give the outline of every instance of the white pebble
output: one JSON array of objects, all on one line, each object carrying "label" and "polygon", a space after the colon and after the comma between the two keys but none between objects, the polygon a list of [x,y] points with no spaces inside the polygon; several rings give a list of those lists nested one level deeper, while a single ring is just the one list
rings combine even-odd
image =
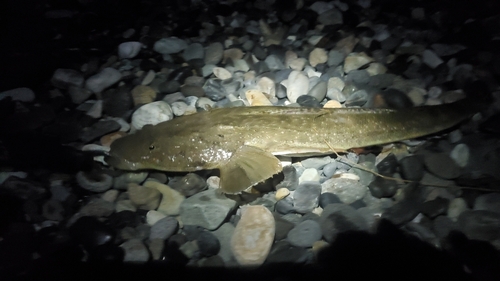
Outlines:
[{"label": "white pebble", "polygon": [[460,143],[462,144],[457,144],[453,149],[450,154],[450,156],[457,164],[459,166],[463,168],[467,165],[469,159],[470,153],[468,146],[466,144]]},{"label": "white pebble", "polygon": [[171,108],[169,104],[163,101],[156,101],[142,106],[135,111],[132,116],[132,127],[137,130],[142,128],[143,126],[148,124],[153,125],[166,121],[173,119],[173,113]]},{"label": "white pebble", "polygon": [[128,59],[133,58],[138,55],[141,49],[142,45],[142,43],[138,42],[125,42],[118,45],[118,56],[123,59]]}]

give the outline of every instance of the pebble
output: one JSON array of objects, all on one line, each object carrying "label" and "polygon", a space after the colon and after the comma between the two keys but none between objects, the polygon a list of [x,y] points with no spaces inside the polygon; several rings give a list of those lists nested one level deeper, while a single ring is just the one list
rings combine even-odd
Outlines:
[{"label": "pebble", "polygon": [[227,69],[220,67],[214,67],[212,70],[214,75],[218,78],[224,80],[229,79],[233,76],[232,75]]},{"label": "pebble", "polygon": [[474,201],[474,210],[484,210],[499,213],[500,215],[500,194],[496,193],[486,193],[488,194],[483,194],[478,196]]},{"label": "pebble", "polygon": [[235,258],[240,265],[249,266],[257,266],[263,264],[269,253],[274,240],[275,230],[275,221],[271,212],[267,208],[257,205],[255,206],[243,206],[241,212],[241,217],[235,228],[231,241],[231,248]]},{"label": "pebble", "polygon": [[346,204],[350,204],[364,197],[368,189],[366,186],[357,181],[351,179],[341,178],[333,178],[329,179],[322,183],[322,187],[321,193],[329,192],[334,194],[340,198],[340,200]]},{"label": "pebble", "polygon": [[312,212],[311,211],[318,206],[318,202],[321,191],[321,185],[317,182],[313,182],[309,181],[305,182],[299,184],[298,188],[294,191],[293,196],[293,207],[295,212],[302,213]]},{"label": "pebble", "polygon": [[206,231],[202,231],[199,235],[196,240],[197,240],[198,249],[199,249],[201,255],[207,257],[213,256],[218,254],[221,248],[219,240],[215,235],[210,232]]},{"label": "pebble", "polygon": [[94,93],[99,93],[116,83],[122,78],[122,74],[116,69],[109,67],[103,69],[98,73],[88,78],[85,82],[85,88]]},{"label": "pebble", "polygon": [[175,218],[171,217],[164,217],[153,224],[150,230],[149,239],[151,240],[158,239],[165,240],[167,239],[177,232],[178,228],[178,222]]},{"label": "pebble", "polygon": [[204,92],[205,90],[205,95],[213,101],[219,101],[223,99],[227,96],[226,90],[219,79],[208,79],[203,87]]},{"label": "pebble", "polygon": [[136,57],[139,53],[142,47],[142,43],[134,41],[130,41],[132,42],[124,42],[118,45],[118,56],[122,59],[130,59]]},{"label": "pebble", "polygon": [[93,172],[89,176],[88,172],[80,171],[76,175],[76,181],[79,186],[89,191],[94,192],[104,192],[111,188],[113,181],[112,177],[104,173],[100,174]]},{"label": "pebble", "polygon": [[456,221],[460,215],[462,213],[468,209],[466,201],[462,198],[456,198],[452,200],[451,201],[448,206],[447,215],[451,220]]},{"label": "pebble", "polygon": [[85,205],[79,211],[80,215],[85,216],[106,217],[107,217],[112,214],[115,210],[114,204],[105,200],[101,198],[93,198]]},{"label": "pebble", "polygon": [[315,48],[310,52],[309,57],[309,62],[312,67],[316,67],[318,64],[322,64],[327,62],[328,60],[328,55],[325,49],[321,48]]},{"label": "pebble", "polygon": [[368,231],[368,224],[364,218],[352,207],[348,205],[334,203],[326,206],[323,210],[323,212],[320,217],[320,222],[322,234],[326,241],[330,243],[334,242],[336,238],[339,233],[343,233],[349,231]]},{"label": "pebble", "polygon": [[170,120],[173,118],[173,114],[172,109],[168,103],[163,101],[158,101],[150,103],[141,106],[133,113],[132,118],[132,125],[134,129],[140,130],[143,126],[148,125],[155,125],[162,122]]},{"label": "pebble", "polygon": [[271,102],[262,92],[258,90],[252,89],[253,90],[248,90],[245,92],[245,96],[251,106],[272,106]]},{"label": "pebble", "polygon": [[67,89],[72,86],[78,88],[79,88],[83,87],[84,83],[84,78],[83,74],[78,71],[71,69],[56,69],[51,79],[51,83],[56,87],[63,89]]},{"label": "pebble", "polygon": [[231,248],[231,237],[233,236],[234,230],[235,229],[234,225],[228,222],[223,224],[217,229],[212,232],[211,233],[215,236],[216,236],[219,242],[220,246],[219,251],[217,255],[221,257],[223,261],[227,264],[234,260],[233,254]]},{"label": "pebble", "polygon": [[399,163],[400,167],[399,171],[403,179],[408,180],[415,181],[419,181],[423,178],[424,174],[424,163],[422,157],[421,157],[417,155],[411,155],[413,156],[408,156],[401,159]]},{"label": "pebble", "polygon": [[206,181],[200,176],[194,173],[187,173],[184,177],[178,178],[169,182],[170,187],[177,191],[181,194],[187,197],[191,196],[200,192],[201,191],[206,189],[207,187]]},{"label": "pebble", "polygon": [[344,72],[347,73],[352,72],[350,71],[356,70],[372,62],[373,60],[374,59],[368,56],[364,53],[351,53],[345,58],[344,65]]},{"label": "pebble", "polygon": [[428,66],[429,67],[433,69],[437,68],[440,65],[444,62],[436,53],[432,51],[427,49],[422,53],[422,62]]},{"label": "pebble", "polygon": [[327,93],[327,82],[323,81],[321,81],[315,85],[308,93],[308,96],[310,96],[314,97],[317,101],[321,102],[326,97]]},{"label": "pebble", "polygon": [[280,70],[285,68],[284,63],[275,55],[268,55],[264,61],[267,66],[270,69],[268,70],[275,71]]},{"label": "pebble", "polygon": [[428,171],[437,176],[444,179],[452,179],[457,178],[460,174],[460,168],[457,164],[451,157],[444,153],[429,153],[424,156],[424,164]]},{"label": "pebble", "polygon": [[189,61],[197,59],[204,59],[204,46],[199,43],[192,43],[185,49],[184,50],[182,55],[185,61]]},{"label": "pebble", "polygon": [[[285,87],[287,88],[287,98],[288,98],[290,102],[295,103],[297,100],[297,98],[303,95],[307,94],[309,85],[309,79],[302,72],[296,71],[292,71],[288,77],[286,81]],[[283,83],[285,82],[284,80]]]},{"label": "pebble", "polygon": [[173,189],[167,185],[154,181],[147,180],[143,185],[144,187],[148,187],[157,189],[162,195],[161,200],[157,209],[157,211],[165,215],[178,215],[180,212],[180,207],[181,203],[185,200],[185,196],[179,192]]},{"label": "pebble", "polygon": [[368,185],[371,195],[377,198],[382,198],[393,197],[396,193],[398,189],[398,187],[396,183],[396,181],[383,178],[379,177],[377,177]]},{"label": "pebble", "polygon": [[308,168],[304,170],[302,174],[299,178],[299,184],[306,182],[313,181],[318,182],[320,178],[320,175],[317,169],[313,168]]},{"label": "pebble", "polygon": [[425,202],[422,206],[422,213],[427,216],[431,218],[435,218],[442,215],[445,215],[447,210],[448,210],[449,201],[450,200],[439,197],[435,199],[430,201]]},{"label": "pebble", "polygon": [[289,231],[287,237],[287,241],[292,245],[298,247],[302,247],[307,248],[311,247],[316,241],[320,240],[322,236],[322,232],[319,223],[313,220],[305,220],[299,224]]},{"label": "pebble", "polygon": [[205,49],[205,53],[204,60],[205,64],[209,64],[216,65],[221,61],[223,57],[224,51],[223,45],[219,42],[215,42],[208,45]]},{"label": "pebble", "polygon": [[144,263],[148,261],[150,257],[149,251],[142,241],[139,239],[130,239],[121,244],[120,246],[124,251],[125,253],[123,261],[125,262],[132,263]]},{"label": "pebble", "polygon": [[356,91],[349,96],[345,101],[345,105],[350,107],[355,106],[363,106],[368,100],[368,93],[364,90],[358,90],[360,91]]},{"label": "pebble", "polygon": [[450,157],[454,160],[457,165],[462,168],[466,166],[467,166],[469,159],[470,155],[470,151],[468,146],[465,144],[461,143],[456,145],[450,153]]},{"label": "pebble", "polygon": [[467,210],[460,214],[458,218],[458,222],[459,228],[469,239],[484,241],[492,241],[500,238],[500,228],[498,227],[500,224],[500,215],[497,213],[485,210]]},{"label": "pebble", "polygon": [[137,85],[137,86],[133,88],[131,92],[133,100],[135,106],[146,104],[148,104],[154,101],[156,97],[156,91],[152,88],[148,86],[141,85]]},{"label": "pebble", "polygon": [[143,186],[133,183],[129,183],[127,192],[131,201],[135,205],[140,209],[149,210],[156,210],[160,203],[161,197],[161,193],[157,189],[149,187]]},{"label": "pebble", "polygon": [[290,194],[290,190],[286,188],[279,188],[276,192],[275,196],[276,200],[280,200],[286,197]]},{"label": "pebble", "polygon": [[0,93],[0,101],[8,97],[12,98],[13,101],[29,102],[33,102],[35,99],[35,95],[34,91],[29,88],[23,87],[19,87],[21,88],[17,88],[1,92]]},{"label": "pebble", "polygon": [[155,42],[153,47],[154,51],[165,55],[166,54],[173,54],[178,53],[182,51],[188,47],[187,43],[183,40],[176,37],[171,37],[167,38],[163,38]]},{"label": "pebble", "polygon": [[195,225],[203,227],[209,230],[215,230],[223,223],[229,212],[231,212],[236,206],[236,201],[232,200],[220,195],[214,190],[207,190],[198,193],[186,199],[181,203],[180,210],[181,221],[186,225]]}]

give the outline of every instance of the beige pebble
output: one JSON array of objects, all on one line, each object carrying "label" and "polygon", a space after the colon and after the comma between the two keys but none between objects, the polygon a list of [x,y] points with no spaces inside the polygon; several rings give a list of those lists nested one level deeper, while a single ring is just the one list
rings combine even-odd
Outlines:
[{"label": "beige pebble", "polygon": [[309,55],[309,62],[311,66],[315,67],[319,64],[326,63],[328,59],[328,54],[325,49],[321,48],[314,48]]},{"label": "beige pebble", "polygon": [[274,239],[275,231],[275,221],[273,215],[268,209],[261,205],[256,205],[254,206],[243,206],[241,218],[235,228],[231,241],[231,249],[238,263],[242,265],[251,266],[257,266],[262,264],[268,256],[270,250]]},{"label": "beige pebble", "polygon": [[342,108],[342,106],[339,101],[333,100],[329,100],[324,106],[324,108]]},{"label": "beige pebble", "polygon": [[157,209],[157,211],[162,213],[166,215],[178,215],[180,211],[180,206],[186,197],[179,192],[173,189],[170,186],[154,181],[147,180],[142,186],[153,188],[157,190],[162,194],[162,198],[160,203]]},{"label": "beige pebble", "polygon": [[119,194],[119,191],[115,189],[111,189],[102,194],[101,197],[104,200],[110,202],[115,202]]},{"label": "beige pebble", "polygon": [[147,212],[146,217],[146,222],[149,226],[153,226],[156,222],[166,217],[166,215],[160,212],[153,210],[151,210]]},{"label": "beige pebble", "polygon": [[329,243],[323,240],[319,240],[319,241],[314,242],[312,246],[312,251],[316,253],[321,250],[324,249],[329,246]]},{"label": "beige pebble", "polygon": [[153,188],[142,186],[134,183],[130,183],[126,186],[128,186],[128,193],[131,201],[135,205],[140,209],[149,210],[153,210],[157,209],[160,203],[161,193],[157,190]]},{"label": "beige pebble", "polygon": [[238,48],[232,48],[224,50],[223,61],[224,65],[226,63],[228,59],[230,59],[234,61],[242,59],[245,53],[240,49]]},{"label": "beige pebble", "polygon": [[131,92],[133,98],[134,104],[135,106],[139,105],[146,104],[150,103],[154,101],[156,97],[156,93],[153,88],[143,85],[137,85],[137,86],[133,88]]},{"label": "beige pebble", "polygon": [[119,131],[118,132],[114,132],[103,136],[100,140],[101,145],[106,146],[104,147],[109,147],[113,141],[126,135],[127,135],[127,133]]},{"label": "beige pebble", "polygon": [[345,61],[344,62],[344,72],[347,73],[352,72],[350,71],[358,69],[361,67],[373,61],[373,58],[369,57],[369,56],[362,52],[363,53],[353,53],[346,57]]},{"label": "beige pebble", "polygon": [[218,78],[223,80],[228,79],[232,77],[232,75],[227,69],[220,67],[214,67],[213,70],[213,74]]},{"label": "beige pebble", "polygon": [[290,193],[289,189],[285,188],[281,188],[277,190],[275,197],[278,200],[280,200],[288,196]]},{"label": "beige pebble", "polygon": [[255,106],[269,106],[273,104],[269,101],[269,100],[262,92],[258,90],[253,89],[245,92],[245,95],[250,105]]}]

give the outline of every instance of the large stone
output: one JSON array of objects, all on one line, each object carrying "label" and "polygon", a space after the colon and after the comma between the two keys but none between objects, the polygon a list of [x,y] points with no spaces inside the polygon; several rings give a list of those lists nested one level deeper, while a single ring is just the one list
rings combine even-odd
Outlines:
[{"label": "large stone", "polygon": [[234,255],[239,264],[247,266],[257,266],[262,264],[268,256],[270,250],[274,239],[275,231],[275,222],[272,214],[266,207],[259,205],[247,206],[242,207],[242,213],[241,218],[234,231],[231,241],[231,247]]}]

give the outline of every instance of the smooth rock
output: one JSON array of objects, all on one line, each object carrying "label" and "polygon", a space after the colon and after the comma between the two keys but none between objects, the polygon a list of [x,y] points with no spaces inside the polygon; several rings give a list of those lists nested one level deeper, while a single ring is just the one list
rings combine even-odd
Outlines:
[{"label": "smooth rock", "polygon": [[318,202],[321,191],[321,186],[318,182],[314,182],[308,181],[310,182],[304,182],[300,184],[293,194],[293,206],[295,211],[299,213],[306,213],[311,211],[318,206]]},{"label": "smooth rock", "polygon": [[219,42],[214,42],[207,46],[205,50],[205,56],[204,58],[205,64],[210,64],[217,65],[222,59],[224,53],[224,49],[222,44]]},{"label": "smooth rock", "polygon": [[469,147],[465,144],[464,143],[460,143],[455,146],[452,150],[450,154],[450,157],[455,161],[458,166],[462,168],[466,166],[468,164],[470,155],[470,151]]},{"label": "smooth rock", "polygon": [[356,70],[372,62],[373,60],[374,59],[368,56],[364,53],[351,53],[345,58],[344,65],[344,72],[347,73],[352,72],[350,71]]},{"label": "smooth rock", "polygon": [[334,194],[340,198],[340,200],[346,204],[350,204],[364,197],[368,189],[366,186],[355,180],[343,178],[333,178],[329,179],[322,183],[322,189],[321,193],[329,192]]},{"label": "smooth rock", "polygon": [[137,86],[133,88],[131,92],[134,104],[136,106],[150,103],[154,101],[156,97],[156,91],[152,88],[148,86],[141,85],[137,85]]},{"label": "smooth rock", "polygon": [[429,153],[424,156],[424,164],[428,171],[437,176],[444,179],[452,179],[457,178],[460,174],[460,168],[457,164],[451,157],[444,153]]},{"label": "smooth rock", "polygon": [[133,58],[138,55],[142,47],[142,43],[138,42],[124,42],[118,45],[118,56],[122,59],[129,59]]},{"label": "smooth rock", "polygon": [[485,210],[475,210],[471,211],[465,211],[459,215],[458,220],[459,229],[470,239],[485,241],[492,241],[500,238],[500,214],[493,212]]},{"label": "smooth rock", "polygon": [[324,209],[327,205],[337,203],[342,203],[342,202],[338,196],[330,192],[324,192],[326,193],[322,193],[319,198],[319,206]]},{"label": "smooth rock", "polygon": [[296,102],[298,97],[307,94],[309,85],[309,79],[302,72],[296,71],[292,71],[288,77],[287,81],[287,85],[284,86],[287,88],[287,96],[289,100],[292,104]]},{"label": "smooth rock", "polygon": [[83,87],[84,82],[84,78],[83,74],[78,71],[71,69],[64,69],[58,68],[54,73],[51,79],[51,83],[56,87],[63,89],[67,89],[71,86],[79,88]]},{"label": "smooth rock", "polygon": [[220,67],[214,67],[213,70],[212,69],[214,75],[218,78],[223,80],[227,79],[230,79],[232,76],[231,71],[230,73],[227,69]]},{"label": "smooth rock", "polygon": [[315,85],[308,93],[308,95],[314,97],[317,101],[321,102],[326,97],[327,93],[327,82],[323,81],[321,81]]},{"label": "smooth rock", "polygon": [[165,240],[177,232],[178,228],[178,222],[175,218],[171,217],[166,217],[159,220],[152,226],[150,231],[149,238],[151,240],[156,239],[160,239]]},{"label": "smooth rock", "polygon": [[486,193],[488,194],[483,194],[478,196],[474,201],[474,210],[485,210],[500,213],[500,194],[496,193]]},{"label": "smooth rock", "polygon": [[138,208],[146,210],[154,210],[158,208],[160,201],[161,197],[161,193],[155,188],[147,187],[132,183],[128,183],[128,192],[130,200],[135,204]]},{"label": "smooth rock", "polygon": [[144,244],[140,239],[131,239],[127,241],[126,241],[119,246],[124,250],[125,253],[123,261],[125,262],[134,263],[144,263],[148,261],[150,256],[147,248]]},{"label": "smooth rock", "polygon": [[256,266],[260,265],[264,262],[268,255],[274,240],[275,230],[275,221],[271,212],[267,208],[257,205],[255,206],[243,206],[241,212],[241,217],[234,231],[231,241],[231,248],[235,257],[239,264],[246,266]]},{"label": "smooth rock", "polygon": [[440,65],[444,62],[436,53],[432,51],[427,49],[422,54],[422,62],[431,68],[434,69]]},{"label": "smooth rock", "polygon": [[323,236],[327,242],[333,242],[336,238],[339,233],[350,231],[368,231],[368,224],[364,218],[352,207],[348,205],[333,203],[335,204],[330,204],[325,207],[320,217],[320,223]]},{"label": "smooth rock", "polygon": [[199,235],[196,240],[197,240],[198,247],[200,252],[202,256],[209,257],[218,254],[221,247],[220,244],[219,240],[215,235],[208,231],[204,231],[199,234]]},{"label": "smooth rock", "polygon": [[181,221],[186,225],[197,225],[205,228],[209,230],[213,230],[219,227],[223,223],[227,216],[236,206],[236,201],[229,199],[213,190],[207,190],[196,194],[184,200],[181,204],[180,211]]},{"label": "smooth rock", "polygon": [[319,223],[313,220],[305,220],[299,224],[289,231],[287,237],[287,241],[292,245],[298,247],[310,248],[316,241],[320,240],[322,236],[322,232]]},{"label": "smooth rock", "polygon": [[119,81],[122,77],[121,72],[113,68],[108,67],[103,69],[98,73],[88,78],[85,82],[85,88],[89,90],[94,93],[99,93]]},{"label": "smooth rock", "polygon": [[328,55],[325,49],[321,48],[316,48],[312,50],[309,55],[309,62],[312,67],[316,67],[318,64],[322,64],[327,62],[328,60]]},{"label": "smooth rock", "polygon": [[234,260],[233,254],[231,248],[231,238],[233,235],[235,227],[230,223],[229,222],[221,225],[219,228],[212,232],[217,238],[220,244],[220,248],[218,253],[217,255],[221,257],[225,263],[229,263],[230,261]]},{"label": "smooth rock", "polygon": [[89,201],[86,205],[81,208],[79,212],[81,216],[109,217],[108,216],[112,214],[115,210],[114,204],[105,200],[101,198],[93,198],[93,199]]},{"label": "smooth rock", "polygon": [[132,126],[137,130],[141,129],[145,125],[155,125],[162,122],[170,120],[173,118],[173,114],[172,110],[170,106],[167,102],[161,101],[158,101],[147,104],[140,107],[133,113],[132,118]]},{"label": "smooth rock", "polygon": [[173,179],[169,182],[170,187],[187,197],[191,196],[201,191],[206,189],[207,187],[206,181],[200,176],[194,173],[189,173],[184,176]]},{"label": "smooth rock", "polygon": [[188,47],[187,43],[183,40],[176,37],[170,37],[168,38],[163,38],[155,42],[153,48],[156,52],[163,54],[172,54],[177,53],[187,48]]},{"label": "smooth rock", "polygon": [[146,222],[149,226],[153,226],[156,222],[166,217],[166,215],[154,210],[151,210],[147,212],[146,217]]},{"label": "smooth rock", "polygon": [[173,189],[170,186],[154,181],[147,180],[143,185],[143,186],[157,189],[162,195],[161,201],[157,209],[157,211],[162,213],[166,215],[178,215],[180,211],[180,207],[181,203],[185,200],[185,196],[184,196],[179,192]]},{"label": "smooth rock", "polygon": [[400,161],[400,173],[403,179],[408,180],[415,181],[419,181],[423,178],[424,174],[424,163],[421,156],[416,155],[413,155],[402,158]]},{"label": "smooth rock", "polygon": [[184,50],[182,55],[185,61],[188,61],[196,59],[204,59],[204,50],[203,46],[199,43],[192,43],[185,49]]}]

